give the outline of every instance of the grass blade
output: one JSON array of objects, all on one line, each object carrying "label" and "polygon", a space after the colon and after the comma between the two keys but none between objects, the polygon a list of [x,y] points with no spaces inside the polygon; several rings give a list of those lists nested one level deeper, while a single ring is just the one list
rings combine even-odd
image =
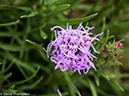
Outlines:
[{"label": "grass blade", "polygon": [[65,77],[66,81],[70,84],[74,91],[80,96],[82,95],[80,93],[73,83],[68,75],[68,73],[64,72],[65,73]]},{"label": "grass blade", "polygon": [[0,26],[5,26],[18,24],[19,22],[19,20],[16,21],[7,23],[1,23]]},{"label": "grass blade", "polygon": [[97,14],[96,12],[95,14],[93,14],[89,16],[83,18],[69,19],[64,20],[60,20],[56,22],[51,22],[49,23],[56,24],[67,24],[65,23],[76,24],[82,22],[86,22],[91,19],[95,17]]},{"label": "grass blade", "polygon": [[33,11],[28,15],[23,15],[19,18],[27,18],[32,17],[38,14],[38,12],[39,11],[35,10]]},{"label": "grass blade", "polygon": [[122,91],[124,91],[124,90],[115,80],[111,79],[109,80],[114,84]]},{"label": "grass blade", "polygon": [[40,66],[39,66],[33,75],[28,78],[24,80],[15,82],[7,85],[4,87],[9,87],[9,86],[21,84],[26,82],[30,80],[34,77],[35,77],[35,76],[39,70],[40,68]]},{"label": "grass blade", "polygon": [[47,38],[47,34],[40,28],[40,34],[43,39],[46,39]]},{"label": "grass blade", "polygon": [[26,41],[37,48],[44,51],[48,54],[49,54],[44,47],[43,47],[32,41],[27,39]]},{"label": "grass blade", "polygon": [[26,11],[31,11],[32,9],[28,7],[23,7],[17,6],[5,5],[0,5],[0,9],[4,9],[2,10],[13,8],[14,9],[18,9]]},{"label": "grass blade", "polygon": [[8,71],[15,61],[15,59],[13,59],[13,60],[5,70],[0,73],[0,75],[3,74]]},{"label": "grass blade", "polygon": [[22,90],[29,90],[33,88],[40,82],[42,82],[40,81],[44,78],[42,77],[40,78],[38,78],[40,79],[36,81],[36,82],[29,86],[28,85],[26,86],[21,87]]},{"label": "grass blade", "polygon": [[88,83],[92,93],[92,96],[98,96],[96,89],[94,85],[89,79],[90,78],[86,78],[86,80]]}]

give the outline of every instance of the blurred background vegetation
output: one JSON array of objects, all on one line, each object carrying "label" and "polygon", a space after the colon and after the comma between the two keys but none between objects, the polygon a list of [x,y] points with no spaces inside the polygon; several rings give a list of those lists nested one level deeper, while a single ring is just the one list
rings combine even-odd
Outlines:
[{"label": "blurred background vegetation", "polygon": [[[63,96],[77,96],[80,94],[83,96],[128,96],[129,92],[129,50],[128,52],[129,44],[129,0],[0,0],[0,92],[10,92],[25,93],[29,93],[34,96],[58,96],[57,89],[59,88]],[[49,31],[53,26],[58,25],[66,28],[67,23],[71,24],[75,29],[81,21],[85,27],[88,21],[88,26],[95,26],[95,29],[91,31],[97,34],[97,33],[104,32],[104,37],[100,37],[101,41],[105,41],[105,45],[106,43],[115,39],[117,41],[124,39],[122,42],[123,46],[122,56],[119,60],[123,65],[114,64],[119,62],[108,62],[110,59],[104,59],[107,60],[107,64],[101,62],[101,56],[97,55],[99,59],[95,60],[94,64],[98,67],[98,72],[91,69],[89,73],[80,75],[77,73],[70,75],[67,73],[61,72],[60,69],[54,70],[55,64],[49,60],[46,56],[45,50],[49,42],[54,39],[54,32]],[[98,48],[97,50],[101,51],[100,47],[104,44],[103,42],[101,42],[94,46]],[[105,39],[107,35],[110,38]]]}]

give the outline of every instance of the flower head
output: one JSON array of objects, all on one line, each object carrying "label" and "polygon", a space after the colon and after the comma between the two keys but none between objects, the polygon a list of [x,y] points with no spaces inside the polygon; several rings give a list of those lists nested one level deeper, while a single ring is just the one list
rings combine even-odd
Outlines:
[{"label": "flower head", "polygon": [[102,49],[102,53],[106,53],[107,51],[106,52],[107,48],[107,46],[108,45],[104,44],[104,48]]},{"label": "flower head", "polygon": [[[118,50],[119,49],[121,48],[123,44],[118,41],[115,43],[115,48],[116,46]],[[121,57],[121,53],[119,52],[115,54],[116,59],[117,58],[120,58]]]},{"label": "flower head", "polygon": [[[85,27],[88,29],[85,29],[82,25],[82,23],[80,23],[77,29],[72,29],[72,26],[67,27],[67,29],[66,30],[60,27],[61,26],[56,26],[51,29],[52,31],[53,29],[55,33],[55,37],[56,37],[54,41],[51,41],[47,47],[47,52],[50,52],[52,48],[53,48],[50,59],[56,64],[55,69],[56,69],[60,68],[62,71],[66,71],[72,69],[73,69],[73,72],[79,71],[77,72],[80,74],[82,73],[80,72],[82,69],[85,75],[89,70],[92,66],[96,71],[96,69],[93,63],[92,62],[95,57],[97,60],[97,57],[91,54],[91,52],[90,48],[91,46],[96,53],[101,53],[97,51],[96,51],[92,43],[95,40],[100,40],[96,37],[103,34],[103,32],[99,34],[98,34],[94,37],[89,37],[94,33],[89,33],[89,30],[93,29],[95,27],[89,28],[91,27]],[[54,30],[56,29],[60,29],[60,31],[58,30]],[[47,54],[48,58],[50,57]]]},{"label": "flower head", "polygon": [[117,58],[120,58],[121,57],[121,53],[119,53],[115,54],[116,59]]},{"label": "flower head", "polygon": [[115,44],[115,45],[119,50],[122,46],[122,42],[121,44],[118,40]]}]

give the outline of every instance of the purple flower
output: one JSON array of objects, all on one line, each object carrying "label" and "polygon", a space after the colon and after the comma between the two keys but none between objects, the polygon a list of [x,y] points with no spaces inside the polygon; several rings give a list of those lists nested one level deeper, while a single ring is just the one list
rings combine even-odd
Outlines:
[{"label": "purple flower", "polygon": [[[55,69],[56,69],[60,68],[62,71],[66,71],[72,69],[73,69],[73,72],[79,71],[78,72],[80,75],[81,73],[80,71],[83,70],[84,74],[86,74],[92,66],[96,71],[96,69],[93,63],[92,62],[95,57],[97,60],[97,57],[91,54],[91,52],[90,48],[91,46],[96,53],[101,53],[97,51],[96,51],[92,43],[95,40],[100,40],[96,37],[103,34],[103,32],[99,34],[98,34],[94,37],[89,37],[94,33],[89,33],[89,30],[93,29],[95,27],[86,27],[86,30],[82,25],[82,23],[80,23],[77,29],[72,29],[72,26],[67,27],[67,29],[66,30],[60,27],[61,26],[56,26],[51,29],[52,31],[53,29],[55,33],[55,37],[56,37],[54,41],[51,41],[47,47],[47,52],[50,53],[51,57],[50,56],[51,61],[55,63],[56,64]],[[60,29],[60,31],[58,30],[55,29]],[[46,56],[49,58],[49,55]],[[52,51],[50,50],[53,49]]]},{"label": "purple flower", "polygon": [[117,58],[120,58],[121,57],[121,53],[117,53],[119,54],[115,54],[116,59]]},{"label": "purple flower", "polygon": [[115,45],[119,50],[122,46],[122,43],[118,43],[120,42],[118,40]]},{"label": "purple flower", "polygon": [[105,53],[107,52],[106,49],[102,49],[102,52]]},{"label": "purple flower", "polygon": [[102,53],[106,53],[107,51],[106,52],[107,48],[107,45],[105,43],[103,50],[102,48]]}]

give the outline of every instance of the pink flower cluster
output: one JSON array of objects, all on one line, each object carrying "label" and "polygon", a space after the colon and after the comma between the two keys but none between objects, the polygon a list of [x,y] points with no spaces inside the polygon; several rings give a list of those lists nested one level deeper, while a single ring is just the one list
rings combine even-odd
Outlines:
[{"label": "pink flower cluster", "polygon": [[[122,42],[121,44],[118,40],[115,44],[115,47],[116,45],[117,49],[120,49],[122,46]],[[119,53],[115,54],[116,59],[117,58],[120,58],[121,57],[121,53],[117,52]]]},{"label": "pink flower cluster", "polygon": [[115,44],[115,45],[119,50],[122,46],[122,42],[121,44],[118,40]]},{"label": "pink flower cluster", "polygon": [[[121,41],[117,41],[117,43],[116,41],[114,45],[113,43],[113,51],[117,51],[121,49],[119,48],[121,48],[123,44],[121,43],[119,42]],[[102,49],[102,53],[104,53],[104,54],[108,52],[108,47],[109,45],[104,44],[104,48]],[[121,53],[119,52],[113,55],[117,58],[115,59],[117,59],[121,57]]]},{"label": "pink flower cluster", "polygon": [[[82,69],[85,75],[89,70],[92,66],[96,71],[96,69],[93,63],[92,64],[93,58],[97,58],[96,59],[98,58],[92,54],[90,48],[91,46],[96,53],[101,53],[99,52],[97,52],[92,43],[95,40],[100,40],[96,37],[103,34],[103,32],[99,34],[98,34],[94,37],[89,37],[94,33],[89,33],[89,30],[93,29],[95,27],[89,28],[91,27],[86,27],[86,30],[82,25],[82,23],[80,23],[77,29],[72,29],[72,26],[67,27],[67,29],[66,30],[59,26],[56,26],[51,29],[52,31],[53,29],[55,33],[55,37],[56,37],[54,41],[51,41],[47,47],[47,52],[50,53],[51,56],[50,57],[51,61],[55,63],[56,64],[55,69],[56,69],[60,68],[62,71],[66,71],[72,69],[74,73],[75,72],[78,71],[79,74],[81,74],[81,71]],[[49,59],[49,55],[47,53],[47,55]],[[56,30],[56,29],[60,29],[61,30]]]}]

